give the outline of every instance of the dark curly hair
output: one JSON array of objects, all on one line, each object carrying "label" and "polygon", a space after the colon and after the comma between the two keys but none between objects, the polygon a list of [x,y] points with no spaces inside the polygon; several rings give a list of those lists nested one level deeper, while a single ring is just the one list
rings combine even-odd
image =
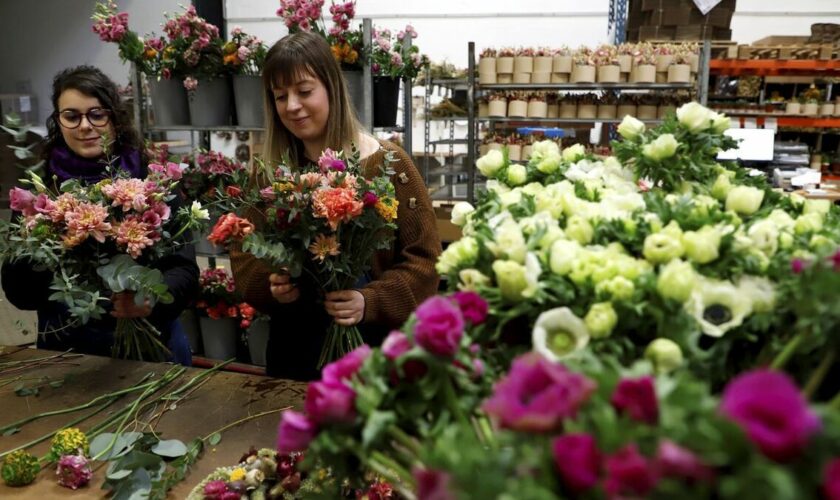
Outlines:
[{"label": "dark curly hair", "polygon": [[116,134],[114,151],[129,148],[143,152],[143,143],[133,124],[131,112],[128,106],[121,100],[115,83],[98,68],[87,65],[83,65],[66,69],[57,74],[53,81],[51,102],[54,110],[47,119],[46,123],[48,134],[42,154],[43,158],[48,161],[52,150],[58,146],[66,146],[57,120],[58,102],[60,96],[65,90],[74,89],[87,96],[94,97],[99,100],[103,107],[111,111],[111,118]]}]

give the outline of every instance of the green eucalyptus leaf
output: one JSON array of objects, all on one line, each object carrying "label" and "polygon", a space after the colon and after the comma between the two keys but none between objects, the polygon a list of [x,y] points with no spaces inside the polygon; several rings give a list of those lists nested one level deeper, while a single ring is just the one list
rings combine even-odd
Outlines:
[{"label": "green eucalyptus leaf", "polygon": [[217,432],[217,433],[212,434],[208,439],[208,443],[212,446],[214,446],[218,444],[221,440],[221,434]]},{"label": "green eucalyptus leaf", "polygon": [[173,439],[174,440],[165,440],[159,441],[156,445],[151,448],[152,453],[162,456],[173,458],[183,456],[188,451],[185,445],[182,441]]}]

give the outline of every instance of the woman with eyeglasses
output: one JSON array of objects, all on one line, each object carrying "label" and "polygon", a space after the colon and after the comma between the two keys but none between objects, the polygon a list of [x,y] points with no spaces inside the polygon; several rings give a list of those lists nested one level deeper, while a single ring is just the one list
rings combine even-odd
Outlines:
[{"label": "woman with eyeglasses", "polygon": [[[74,178],[90,185],[115,174],[114,170],[120,170],[135,178],[144,178],[147,174],[147,164],[141,140],[132,123],[129,109],[120,99],[116,84],[96,67],[80,66],[61,71],[53,80],[52,101],[54,111],[47,119],[48,136],[44,148],[45,171],[44,181],[57,185]],[[163,259],[156,267],[163,272],[165,281],[174,298],[173,303],[137,306],[131,291],[112,295],[109,315],[81,326],[72,324],[65,305],[49,300],[53,277],[50,272],[33,268],[32,262],[25,260],[4,264],[2,268],[2,286],[8,300],[19,309],[37,311],[39,333],[36,345],[40,348],[62,351],[70,349],[82,353],[110,356],[116,319],[145,317],[157,327],[170,351],[172,360],[185,365],[192,364],[188,341],[178,322],[179,315],[197,293],[199,273],[192,245],[184,245],[179,252]]]}]

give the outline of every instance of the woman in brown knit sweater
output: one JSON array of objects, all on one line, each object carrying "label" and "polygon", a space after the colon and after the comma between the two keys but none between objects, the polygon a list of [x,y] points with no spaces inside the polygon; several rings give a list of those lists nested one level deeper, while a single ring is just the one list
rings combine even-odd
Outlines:
[{"label": "woman in brown knit sweater", "polygon": [[271,331],[266,354],[268,375],[305,381],[318,378],[317,362],[330,320],[342,325],[358,325],[367,343],[378,344],[391,329],[399,328],[419,303],[436,292],[439,278],[435,270],[435,262],[441,250],[433,209],[422,179],[406,152],[391,143],[380,141],[365,133],[355,117],[340,69],[324,39],[312,33],[297,33],[283,38],[269,50],[263,70],[267,123],[265,158],[267,165],[276,165],[285,154],[293,167],[316,162],[324,148],[349,151],[353,145],[360,150],[364,172],[376,172],[384,164],[387,154],[394,159],[389,165],[395,172],[393,177],[398,203],[397,229],[392,249],[375,254],[370,275],[361,278],[355,289],[327,293],[324,302],[317,300],[320,294],[311,281],[301,278],[295,282],[284,274],[272,274],[268,264],[236,249],[231,250],[232,268],[237,285],[247,302],[271,317]]}]

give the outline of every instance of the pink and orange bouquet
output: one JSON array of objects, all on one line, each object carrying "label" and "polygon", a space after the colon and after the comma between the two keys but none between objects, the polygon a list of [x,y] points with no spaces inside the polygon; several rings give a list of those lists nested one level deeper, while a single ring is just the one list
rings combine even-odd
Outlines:
[{"label": "pink and orange bouquet", "polygon": [[[172,300],[160,271],[153,267],[157,261],[188,243],[184,236],[187,230],[201,227],[206,214],[197,203],[173,212],[171,204],[177,196],[182,169],[178,164],[170,163],[163,165],[150,163],[146,179],[127,178],[116,174],[95,184],[85,185],[75,180],[66,181],[56,190],[52,190],[34,173],[27,182],[33,189],[13,188],[10,193],[11,207],[17,214],[12,221],[0,223],[4,243],[0,247],[0,261],[30,260],[35,267],[52,271],[54,278],[50,300],[64,304],[73,324],[101,318],[106,311],[103,306],[109,293],[133,292],[137,304],[162,302],[167,303]],[[135,357],[159,351],[158,332],[145,320],[119,320],[114,348],[117,355]]]},{"label": "pink and orange bouquet", "polygon": [[212,319],[234,318],[240,320],[240,327],[244,329],[249,326],[255,315],[254,308],[242,301],[236,290],[234,279],[229,272],[221,268],[209,268],[202,271],[199,277],[200,294],[195,306]]},{"label": "pink and orange bouquet", "polygon": [[183,190],[187,199],[198,201],[210,211],[213,219],[228,209],[225,200],[235,200],[243,194],[243,187],[247,185],[249,174],[246,166],[220,152],[199,150],[195,156],[195,165],[190,165],[184,170],[182,184]]},{"label": "pink and orange bouquet", "polygon": [[[224,245],[234,241],[241,241],[243,250],[261,258],[267,258],[277,270],[286,269],[294,279],[304,274],[325,292],[351,289],[369,269],[375,251],[389,248],[396,226],[397,202],[390,176],[393,172],[386,168],[373,176],[364,177],[357,151],[350,156],[327,149],[321,156],[317,165],[294,171],[282,164],[268,175],[263,189],[229,200],[231,206],[239,205],[238,213],[260,213],[266,222],[255,229],[253,223],[232,213],[224,215],[214,227],[208,239],[215,244]],[[357,328],[332,325],[322,353],[322,365],[362,344]]]}]

